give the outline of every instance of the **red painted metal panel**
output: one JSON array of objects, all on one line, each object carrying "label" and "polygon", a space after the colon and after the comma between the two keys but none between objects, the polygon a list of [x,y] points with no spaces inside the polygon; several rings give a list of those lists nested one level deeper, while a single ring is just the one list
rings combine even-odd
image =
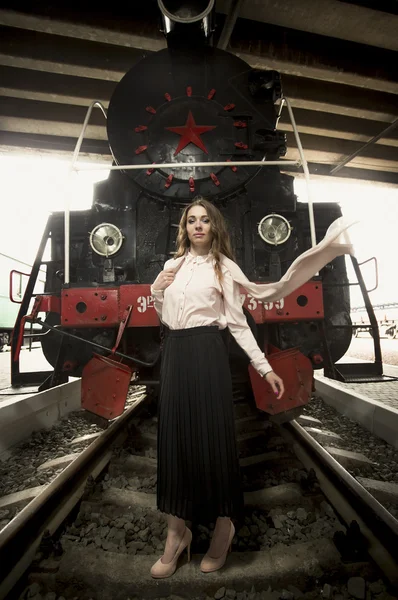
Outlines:
[{"label": "red painted metal panel", "polygon": [[311,361],[298,350],[294,348],[283,351],[270,346],[267,358],[272,368],[282,379],[284,383],[285,391],[281,399],[277,400],[275,395],[267,381],[257,373],[251,365],[249,365],[249,373],[256,404],[259,409],[269,414],[274,415],[307,404],[311,396],[312,391],[313,371]]},{"label": "red painted metal panel", "polygon": [[153,304],[153,298],[150,291],[150,285],[146,284],[136,284],[134,285],[125,285],[120,287],[120,306],[121,316],[123,312],[129,305],[133,306],[132,312],[129,321],[128,327],[142,327],[159,326],[159,320]]},{"label": "red painted metal panel", "polygon": [[36,296],[34,304],[32,308],[31,315],[35,317],[41,312],[55,312],[60,313],[61,309],[61,300],[59,296],[55,296],[50,294],[43,294],[45,295]]},{"label": "red painted metal panel", "polygon": [[323,319],[324,315],[323,296],[321,282],[308,282],[299,288],[293,293],[281,300],[272,302],[262,302],[253,298],[246,290],[241,287],[241,299],[244,300],[244,306],[252,315],[256,323],[270,322],[280,322]]},{"label": "red painted metal panel", "polygon": [[128,390],[132,374],[132,369],[128,366],[109,358],[94,354],[92,358],[83,369],[81,390],[82,394],[81,404],[84,409],[110,420],[115,418],[123,413]]},{"label": "red painted metal panel", "polygon": [[[62,303],[61,324],[67,327],[85,327],[89,326],[102,327],[118,326],[127,307],[133,304],[133,308],[128,327],[142,327],[159,326],[159,321],[154,306],[149,284],[126,284],[116,288],[71,288],[62,292]],[[315,320],[324,318],[322,286],[321,282],[308,282],[286,298],[279,301],[266,303],[256,300],[241,287],[241,297],[245,307],[253,317],[256,323],[288,322],[304,320]]]},{"label": "red painted metal panel", "polygon": [[70,288],[62,291],[62,301],[61,324],[67,327],[110,327],[118,325],[120,320],[118,299],[119,295],[117,289],[105,288]]}]

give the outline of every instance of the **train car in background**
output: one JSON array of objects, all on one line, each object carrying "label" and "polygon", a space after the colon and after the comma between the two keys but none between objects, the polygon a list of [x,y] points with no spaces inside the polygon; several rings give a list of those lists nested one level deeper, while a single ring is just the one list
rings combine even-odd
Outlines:
[{"label": "train car in background", "polygon": [[[4,253],[0,253],[0,271],[1,275],[0,280],[0,351],[3,351],[4,347],[10,344],[12,331],[19,311],[19,306],[22,301],[30,275],[31,265],[25,262],[12,257]],[[39,277],[35,287],[35,293],[42,293],[44,290],[44,283],[45,271],[41,269]],[[36,326],[32,330],[38,332],[39,328]],[[25,330],[28,335],[31,328]],[[32,341],[33,338],[24,338]]]},{"label": "train car in background", "polygon": [[[396,339],[398,336],[398,303],[386,303],[373,306],[381,337],[386,337],[389,339]],[[367,312],[365,306],[352,308],[351,315],[354,336],[359,337],[361,333],[366,333],[372,336],[372,331]]]}]

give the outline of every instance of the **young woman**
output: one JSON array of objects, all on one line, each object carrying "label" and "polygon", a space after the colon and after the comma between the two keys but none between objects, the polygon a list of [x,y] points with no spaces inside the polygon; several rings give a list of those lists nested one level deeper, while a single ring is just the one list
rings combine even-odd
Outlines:
[{"label": "young woman", "polygon": [[352,251],[347,239],[340,243],[340,232],[333,231],[319,245],[300,256],[277,284],[254,284],[248,280],[233,260],[229,237],[223,217],[214,205],[200,197],[185,209],[180,221],[175,258],[167,261],[151,288],[156,311],[166,328],[161,370],[161,388],[158,413],[158,441],[157,508],[168,515],[168,531],[164,554],[152,567],[151,573],[154,578],[168,577],[175,572],[179,555],[187,548],[189,561],[192,533],[184,523],[197,515],[216,524],[209,549],[201,563],[202,572],[215,571],[223,566],[235,532],[231,518],[243,515],[243,497],[235,432],[231,378],[227,350],[220,331],[227,327],[250,359],[252,365],[270,384],[279,400],[284,392],[283,381],[272,369],[256,342],[242,310],[239,287],[240,283],[257,298],[268,300],[282,298],[301,285],[337,255]]}]

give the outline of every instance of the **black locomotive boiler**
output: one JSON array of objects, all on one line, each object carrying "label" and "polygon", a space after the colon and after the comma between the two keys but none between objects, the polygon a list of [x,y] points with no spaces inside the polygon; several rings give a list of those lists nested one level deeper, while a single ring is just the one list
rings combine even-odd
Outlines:
[{"label": "black locomotive boiler", "polygon": [[[41,389],[66,380],[67,376],[82,376],[83,407],[110,420],[123,411],[129,383],[157,384],[159,377],[161,331],[149,287],[175,249],[177,226],[182,208],[199,194],[217,204],[227,221],[237,261],[251,281],[263,282],[279,280],[296,257],[311,246],[308,204],[297,201],[292,178],[266,162],[282,159],[286,152],[285,135],[276,129],[279,100],[283,92],[278,72],[254,70],[240,58],[211,46],[214,2],[196,2],[191,6],[175,2],[160,2],[169,47],[138,61],[117,85],[110,102],[107,117],[107,132],[114,165],[159,165],[136,169],[112,170],[108,178],[95,185],[91,209],[70,213],[69,276],[65,283],[65,253],[64,212],[50,215],[13,335],[12,383],[41,383]],[[282,402],[276,406],[267,384],[248,367],[248,359],[231,341],[230,352],[233,371],[250,380],[257,406],[267,413],[289,419],[310,399],[314,369],[335,363],[346,352],[351,340],[349,294],[344,256],[327,265],[318,276],[281,302],[265,304],[252,299],[242,288],[243,307],[259,345],[268,353],[270,362],[285,380],[287,391]],[[44,354],[55,370],[50,374],[37,374],[23,381],[19,368],[19,345],[25,322],[40,320],[46,324],[41,342]],[[342,214],[338,204],[314,203],[317,241],[323,237],[329,225]],[[48,238],[51,245],[51,260],[46,263],[45,294],[36,297],[32,313],[25,317]],[[230,161],[264,161],[265,166],[218,166],[211,163]],[[204,166],[191,166],[200,161]]]}]

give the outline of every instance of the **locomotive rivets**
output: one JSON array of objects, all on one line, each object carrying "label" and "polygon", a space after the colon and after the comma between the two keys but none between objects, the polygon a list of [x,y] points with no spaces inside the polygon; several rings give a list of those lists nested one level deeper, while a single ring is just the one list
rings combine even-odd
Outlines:
[{"label": "locomotive rivets", "polygon": [[[238,168],[234,165],[230,167],[233,172],[237,172]],[[227,159],[227,162],[230,162],[231,160],[232,159]]]},{"label": "locomotive rivets", "polygon": [[247,122],[243,121],[239,120],[241,121],[236,121],[234,122],[234,126],[238,128],[246,128],[247,126]]},{"label": "locomotive rivets", "polygon": [[217,177],[214,173],[210,173],[210,176],[215,185],[218,186],[220,185],[220,182]]},{"label": "locomotive rivets", "polygon": [[172,174],[170,174],[167,178],[165,184],[165,188],[167,189],[171,186],[173,179],[174,175]]},{"label": "locomotive rivets", "polygon": [[107,315],[101,315],[101,320],[104,321],[105,321],[107,317],[105,316]]},{"label": "locomotive rivets", "polygon": [[101,300],[105,300],[107,297],[107,295],[106,294],[102,294],[101,296]]},{"label": "locomotive rivets", "polygon": [[143,146],[139,146],[135,151],[135,155],[136,153],[137,155],[143,153],[146,149],[147,151],[148,146],[146,145],[141,145]]},{"label": "locomotive rivets", "polygon": [[152,168],[148,169],[146,172],[146,175],[149,176],[153,173],[155,169],[150,169]]}]

